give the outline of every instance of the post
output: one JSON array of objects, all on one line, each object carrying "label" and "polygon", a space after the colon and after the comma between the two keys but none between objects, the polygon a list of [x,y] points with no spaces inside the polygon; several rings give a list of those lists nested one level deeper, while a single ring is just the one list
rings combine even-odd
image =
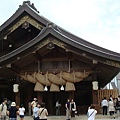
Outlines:
[{"label": "post", "polygon": [[74,99],[74,91],[70,91],[72,92],[69,92],[69,97],[70,99]]},{"label": "post", "polygon": [[43,96],[42,98],[42,92],[38,92],[37,95],[38,103],[39,101],[41,104],[42,101]]},{"label": "post", "polygon": [[13,86],[13,90],[15,94],[15,101],[17,106],[19,107],[20,105],[20,82],[19,84],[20,80],[19,81],[20,77],[18,74],[17,76],[16,82]]},{"label": "post", "polygon": [[15,101],[17,106],[20,106],[20,92],[16,93],[15,94]]}]

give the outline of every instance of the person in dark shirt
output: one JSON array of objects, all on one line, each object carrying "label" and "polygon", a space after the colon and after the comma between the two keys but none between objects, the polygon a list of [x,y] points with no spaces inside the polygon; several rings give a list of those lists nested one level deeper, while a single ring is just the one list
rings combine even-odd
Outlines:
[{"label": "person in dark shirt", "polygon": [[8,110],[8,115],[10,120],[17,120],[18,109],[16,108],[16,104],[17,103],[13,102],[12,101],[11,106]]},{"label": "person in dark shirt", "polygon": [[70,114],[70,99],[68,99],[65,105],[66,111],[66,120],[70,120],[71,115]]},{"label": "person in dark shirt", "polygon": [[74,99],[71,99],[70,105],[71,115],[71,116],[74,120],[76,108],[76,102],[75,104]]}]

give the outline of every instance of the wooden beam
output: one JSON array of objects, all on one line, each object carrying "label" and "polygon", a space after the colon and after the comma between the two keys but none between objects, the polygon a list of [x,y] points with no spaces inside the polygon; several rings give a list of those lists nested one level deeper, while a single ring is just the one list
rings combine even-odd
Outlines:
[{"label": "wooden beam", "polygon": [[89,59],[84,57],[84,56],[73,54],[73,57],[78,60],[82,62],[87,64],[92,65],[92,61]]},{"label": "wooden beam", "polygon": [[20,69],[17,65],[13,64],[8,64],[6,67],[12,71],[18,74],[19,74],[20,70]]},{"label": "wooden beam", "polygon": [[[46,58],[41,60],[44,61],[54,61],[52,62],[57,61],[66,61],[70,60],[66,57],[67,58],[63,58],[59,57],[61,58]],[[73,60],[75,59],[70,59]]]},{"label": "wooden beam", "polygon": [[[68,72],[68,68],[62,69],[55,69],[51,68],[53,69],[49,68],[51,69],[41,69],[42,74],[43,73],[46,73],[47,71],[51,73],[55,73],[53,72],[57,73],[60,73],[60,71],[67,72]],[[90,67],[82,67],[80,68],[74,68],[76,69],[72,68],[71,67],[71,71],[79,71],[83,72],[85,70],[86,71],[90,71],[95,72],[93,71],[92,71]],[[27,69],[23,69],[25,70],[21,70],[20,73],[20,74],[24,74],[26,72],[30,74],[35,73],[33,72],[37,72],[32,70],[34,69],[29,70]]]},{"label": "wooden beam", "polygon": [[37,52],[33,53],[33,57],[38,61],[42,61],[42,58],[40,54],[36,51]]},{"label": "wooden beam", "polygon": [[119,62],[105,58],[101,56],[96,55],[88,52],[83,52],[85,51],[81,50],[68,46],[66,46],[67,51],[69,51],[75,54],[83,56],[86,58],[93,60],[95,60],[102,63],[107,65],[112,66],[119,68],[120,68],[120,62]]}]

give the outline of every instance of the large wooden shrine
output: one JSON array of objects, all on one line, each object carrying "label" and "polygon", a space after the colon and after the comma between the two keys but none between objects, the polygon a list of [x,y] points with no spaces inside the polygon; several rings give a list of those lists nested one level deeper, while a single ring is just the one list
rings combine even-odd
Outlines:
[{"label": "large wooden shrine", "polygon": [[[25,106],[28,112],[28,103],[32,101],[34,97],[37,97],[39,102],[44,101],[49,112],[49,114],[55,114],[55,103],[58,98],[62,105],[61,108],[61,114],[65,114],[65,109],[64,105],[68,97],[69,98],[74,98],[74,99],[81,113],[80,109],[93,103],[98,101],[93,100],[93,96],[97,95],[93,91],[93,83],[98,83],[98,89],[102,88],[116,76],[120,70],[120,54],[113,52],[95,45],[80,38],[72,34],[48,20],[41,15],[35,7],[30,1],[24,1],[22,5],[20,5],[17,11],[5,22],[0,26],[0,92],[0,102],[4,96],[13,101],[16,101],[19,106],[22,102]],[[18,92],[13,91],[13,87],[15,84],[19,84]]]}]

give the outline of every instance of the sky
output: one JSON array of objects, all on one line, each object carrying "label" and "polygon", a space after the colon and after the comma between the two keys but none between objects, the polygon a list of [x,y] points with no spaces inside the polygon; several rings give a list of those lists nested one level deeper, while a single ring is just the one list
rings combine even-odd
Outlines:
[{"label": "sky", "polygon": [[[30,0],[35,6],[37,8],[41,15],[53,22],[57,25],[74,34],[79,37],[84,39],[85,40],[97,45],[115,52],[120,53],[120,4],[120,0]],[[0,6],[0,25],[1,25],[9,18],[13,15],[18,8],[22,4],[24,0],[2,0]]]}]

